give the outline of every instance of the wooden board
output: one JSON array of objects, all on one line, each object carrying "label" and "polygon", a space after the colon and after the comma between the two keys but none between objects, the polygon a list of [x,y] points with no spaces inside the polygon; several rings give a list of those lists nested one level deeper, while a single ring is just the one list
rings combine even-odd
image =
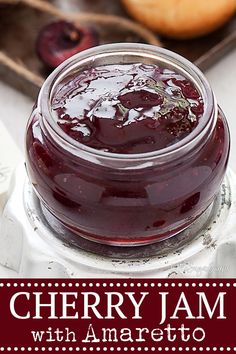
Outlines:
[{"label": "wooden board", "polygon": [[[232,20],[218,30],[204,37],[192,40],[170,40],[163,37],[161,39],[163,46],[184,56],[204,70],[212,65],[220,58],[233,48],[236,48],[236,15]],[[128,17],[119,0],[75,0],[51,0],[55,5],[66,11],[92,11],[97,13],[116,14]]]},{"label": "wooden board", "polygon": [[[37,57],[35,49],[35,43],[37,35],[41,28],[47,23],[60,18],[77,21],[80,23],[90,24],[96,27],[101,37],[101,43],[120,42],[144,42],[154,44],[160,44],[158,36],[129,19],[119,0],[53,0],[49,1],[31,0],[0,0],[0,31],[5,34],[0,37],[0,79],[5,81],[35,99],[41,85],[49,73]],[[164,38],[160,38],[162,46],[174,51],[186,57],[197,64],[203,70],[210,66],[218,59],[224,55],[236,45],[236,16],[230,22],[220,29],[209,35],[200,39],[184,41],[170,40]]]},{"label": "wooden board", "polygon": [[43,82],[50,72],[44,66],[37,56],[35,48],[36,39],[40,29],[48,23],[54,21],[59,18],[70,20],[76,22],[89,24],[96,28],[99,33],[101,44],[114,42],[144,42],[156,45],[160,44],[156,36],[150,31],[130,20],[120,17],[110,15],[88,14],[74,13],[66,14],[50,4],[46,2],[38,0],[24,0],[20,1],[8,0],[8,5],[5,0],[0,2],[0,31],[5,34],[0,36],[0,79],[5,81],[35,99]]}]

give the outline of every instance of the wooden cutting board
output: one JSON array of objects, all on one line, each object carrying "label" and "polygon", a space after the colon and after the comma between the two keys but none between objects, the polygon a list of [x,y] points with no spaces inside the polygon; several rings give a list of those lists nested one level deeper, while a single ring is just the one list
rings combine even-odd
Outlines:
[{"label": "wooden cutting board", "polygon": [[186,57],[197,64],[203,70],[210,66],[218,59],[224,55],[236,45],[236,16],[221,29],[205,37],[198,39],[185,41],[169,40],[165,38],[160,38],[155,34],[129,19],[119,0],[53,0],[49,1],[37,0],[0,0],[0,29],[4,36],[0,36],[0,79],[5,81],[21,91],[35,99],[44,80],[49,73],[45,68],[36,55],[35,46],[36,37],[41,28],[47,23],[60,18],[77,21],[81,23],[91,24],[97,28],[101,38],[101,43],[120,42],[142,42],[160,45],[160,40],[162,46],[174,51]]},{"label": "wooden cutting board", "polygon": [[[234,18],[218,30],[208,35],[198,39],[190,40],[172,40],[162,37],[160,39],[163,46],[182,55],[197,65],[203,70],[207,69],[230,50],[236,47],[236,15]],[[112,14],[117,14],[124,17],[128,17],[128,16],[119,0],[75,0],[51,0],[52,3],[66,11],[79,11]]]},{"label": "wooden cutting board", "polygon": [[60,19],[77,22],[81,24],[91,25],[96,28],[99,34],[101,44],[114,42],[143,42],[155,45],[159,45],[160,43],[157,37],[150,31],[134,22],[122,17],[109,15],[92,14],[76,12],[72,12],[67,14],[46,1],[36,0],[0,0],[0,31],[5,34],[0,37],[0,79],[5,81],[21,91],[35,99],[42,84],[45,79],[50,73],[36,55],[36,50],[35,45],[37,36],[41,28],[50,22]]}]

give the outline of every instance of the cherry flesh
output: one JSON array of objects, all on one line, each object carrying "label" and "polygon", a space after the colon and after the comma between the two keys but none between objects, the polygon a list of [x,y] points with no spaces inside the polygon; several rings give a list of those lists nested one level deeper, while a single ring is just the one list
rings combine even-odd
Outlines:
[{"label": "cherry flesh", "polygon": [[39,34],[37,40],[36,45],[36,49],[39,57],[48,68],[53,69],[60,65],[64,61],[74,55],[86,49],[90,48],[99,44],[98,34],[94,28],[87,27],[83,26],[79,26],[69,22],[65,21],[57,21],[49,24],[42,29]]}]

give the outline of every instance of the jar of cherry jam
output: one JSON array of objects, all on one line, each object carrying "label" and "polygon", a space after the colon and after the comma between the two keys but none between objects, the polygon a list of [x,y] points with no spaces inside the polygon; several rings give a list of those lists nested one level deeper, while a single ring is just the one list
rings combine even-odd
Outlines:
[{"label": "jar of cherry jam", "polygon": [[229,152],[229,133],[227,123],[223,113],[218,107],[213,93],[204,75],[190,62],[174,53],[154,46],[139,44],[116,44],[97,47],[83,52],[71,58],[58,67],[47,79],[42,88],[27,127],[26,140],[26,161],[28,176],[44,210],[65,227],[79,236],[103,244],[123,246],[144,245],[173,236],[186,228],[211,206],[219,191],[226,169]]}]

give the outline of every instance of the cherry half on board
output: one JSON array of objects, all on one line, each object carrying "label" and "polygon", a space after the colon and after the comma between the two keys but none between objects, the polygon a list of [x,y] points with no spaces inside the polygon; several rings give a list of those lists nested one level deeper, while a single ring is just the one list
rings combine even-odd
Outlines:
[{"label": "cherry half on board", "polygon": [[51,23],[42,28],[37,38],[36,45],[36,50],[39,57],[44,64],[50,69],[54,69],[64,61],[69,58],[75,54],[99,44],[99,36],[97,32],[94,28],[90,27],[80,26],[76,24],[69,22],[61,20],[56,22]]}]

